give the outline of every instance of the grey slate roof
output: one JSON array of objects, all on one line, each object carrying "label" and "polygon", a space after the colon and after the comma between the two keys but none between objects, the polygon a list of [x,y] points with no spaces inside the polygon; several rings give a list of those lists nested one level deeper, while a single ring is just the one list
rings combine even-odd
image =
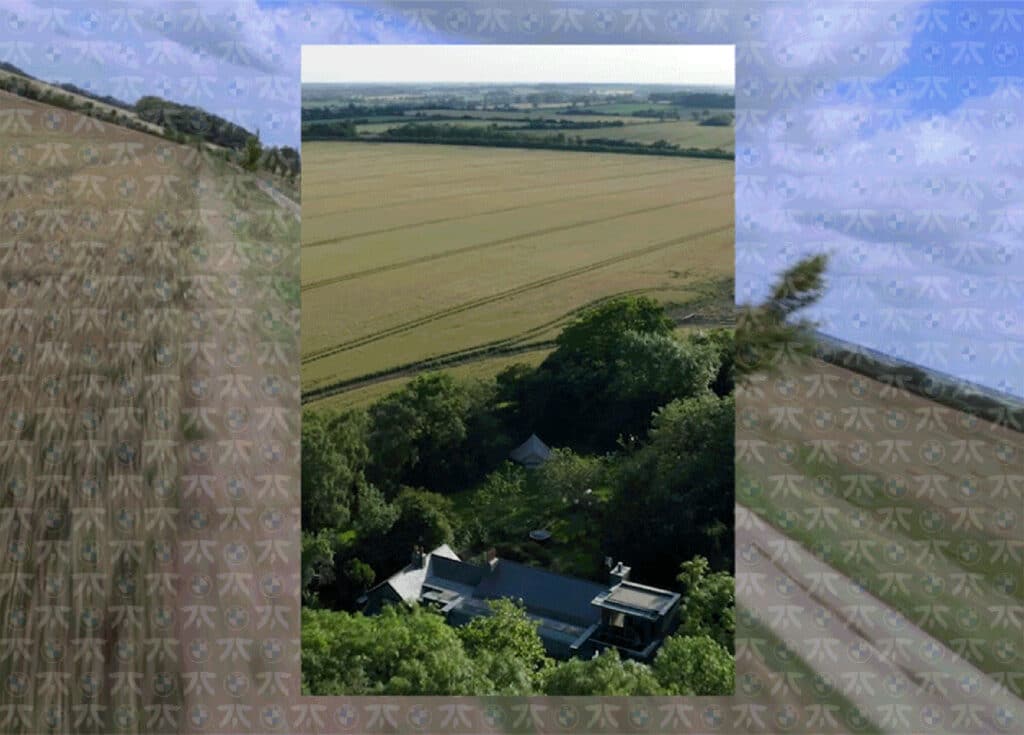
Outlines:
[{"label": "grey slate roof", "polygon": [[[391,587],[403,601],[411,602],[419,599],[422,587],[432,563],[438,560],[449,560],[459,561],[459,557],[447,544],[443,544],[430,553],[426,564],[421,567],[415,567],[411,564],[383,582],[378,587],[386,585]],[[376,587],[369,591],[375,591]]]},{"label": "grey slate roof", "polygon": [[[445,544],[426,555],[422,565],[412,563],[368,592],[371,610],[394,595],[407,602],[428,602],[441,605],[442,612],[461,623],[488,612],[486,601],[505,598],[522,601],[529,616],[541,622],[538,632],[554,655],[568,656],[591,650],[585,640],[601,622],[601,608],[625,612],[630,615],[656,620],[668,614],[679,601],[680,594],[639,584],[626,580],[610,586],[560,574],[499,558],[491,564],[474,564],[460,560],[453,550]],[[582,640],[585,648],[572,647]]]},{"label": "grey slate roof", "polygon": [[600,616],[599,610],[590,604],[599,593],[607,591],[607,586],[581,579],[562,575],[502,559],[491,573],[485,576],[477,588],[474,596],[487,599],[506,597],[522,599],[526,607],[546,615],[586,626],[596,622]]},{"label": "grey slate roof", "polygon": [[479,566],[441,556],[432,555],[429,560],[427,575],[431,577],[454,582],[467,586],[474,587],[479,584],[485,573],[485,569]]}]

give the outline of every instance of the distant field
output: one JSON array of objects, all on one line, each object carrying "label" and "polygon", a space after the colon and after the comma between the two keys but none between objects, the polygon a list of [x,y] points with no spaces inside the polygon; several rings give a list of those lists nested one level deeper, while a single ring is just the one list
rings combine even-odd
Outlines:
[{"label": "distant field", "polygon": [[630,115],[639,111],[645,111],[650,109],[670,111],[678,109],[681,117],[688,118],[691,112],[702,112],[706,109],[712,114],[724,112],[733,112],[733,109],[705,108],[685,108],[647,102],[645,103],[613,103],[589,105],[582,109],[619,115]]},{"label": "distant field", "polygon": [[[598,299],[623,292],[651,292],[664,302],[686,303],[707,298],[708,283],[731,282],[733,270],[733,165],[728,161],[474,147],[318,142],[303,145],[302,384],[304,391],[436,356],[524,336],[534,339],[552,336],[569,313]],[[731,287],[721,296],[732,303]]]},{"label": "distant field", "polygon": [[610,114],[606,116],[600,115],[578,115],[555,109],[521,110],[517,111],[477,110],[471,111],[439,108],[406,113],[410,118],[414,118],[416,112],[421,112],[425,115],[461,118],[468,115],[474,118],[484,120],[505,118],[525,120],[534,119],[556,119],[593,122],[607,122],[621,121],[627,124],[632,123],[657,122],[649,118]]},{"label": "distant field", "polygon": [[[590,129],[561,131],[567,136],[587,138],[592,137],[605,137],[645,143],[651,143],[661,140],[685,147],[734,149],[735,132],[733,126],[702,126],[695,122],[686,120],[667,122],[650,122],[639,124]],[[551,130],[528,130],[523,132],[528,135],[546,136],[559,132]]]}]

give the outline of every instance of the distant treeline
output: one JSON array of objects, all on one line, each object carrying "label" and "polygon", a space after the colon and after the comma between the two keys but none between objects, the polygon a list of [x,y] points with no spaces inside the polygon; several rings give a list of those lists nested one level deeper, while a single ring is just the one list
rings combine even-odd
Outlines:
[{"label": "distant treeline", "polygon": [[653,102],[667,102],[679,107],[690,108],[735,108],[735,102],[734,94],[718,93],[690,92],[660,93],[654,92],[649,95],[649,99]]},{"label": "distant treeline", "polygon": [[[12,64],[0,63],[0,69],[20,75],[0,78],[0,89],[16,95],[151,135],[157,135],[178,144],[211,144],[226,148],[224,158],[245,163],[250,170],[262,169],[290,178],[298,176],[301,169],[300,153],[292,147],[264,147],[259,144],[258,135],[200,108],[183,105],[153,96],[143,97],[133,106],[111,97],[96,96],[70,84],[50,85],[26,74]],[[92,100],[105,104],[118,109],[99,109]],[[72,95],[89,97],[84,102]],[[162,128],[162,134],[153,128],[152,124]]]},{"label": "distant treeline", "polygon": [[[137,119],[124,113],[134,111],[131,107],[117,106],[93,95],[86,96],[125,111],[120,112],[116,109],[98,109],[91,100],[81,101],[75,98],[70,92],[81,95],[81,91],[68,90],[68,94],[57,90],[63,87],[43,86],[33,78],[21,78],[12,76],[0,79],[0,89],[21,97],[93,117],[100,120],[120,125],[143,132],[154,134],[151,129]],[[17,68],[10,65],[3,65],[4,70],[13,71]],[[74,85],[67,85],[62,88],[67,89]]]},{"label": "distant treeline", "polygon": [[254,158],[246,166],[252,170],[261,169],[290,178],[297,177],[301,170],[300,152],[288,146],[278,147],[264,147],[258,143],[259,134],[197,107],[184,105],[153,96],[143,96],[135,105],[135,110],[141,119],[163,126],[169,138],[184,143],[197,139],[234,151],[244,160]]},{"label": "distant treeline", "polygon": [[703,126],[729,126],[733,124],[733,117],[731,114],[725,113],[726,114],[714,115],[701,120],[699,124]]},{"label": "distant treeline", "polygon": [[[99,95],[79,87],[71,83],[62,83],[54,85],[67,92],[127,111],[133,111],[133,105],[110,95]],[[7,62],[0,62],[0,71],[5,71],[25,77],[30,80],[40,82],[37,78],[25,72],[16,66]],[[5,84],[2,88],[8,91],[13,91]],[[11,83],[8,79],[3,81]]]},{"label": "distant treeline", "polygon": [[356,123],[351,120],[335,120],[328,122],[319,122],[302,125],[302,140],[353,139],[357,137],[357,130]]},{"label": "distant treeline", "polygon": [[[673,108],[658,109],[652,108],[641,110],[633,110],[628,113],[627,117],[645,117],[661,119],[681,119],[679,111]],[[569,109],[563,114],[570,114],[574,116],[599,116],[606,117],[617,114],[588,108]]]},{"label": "distant treeline", "polygon": [[62,83],[57,86],[71,93],[97,101],[110,106],[119,108],[128,111],[134,111],[134,107],[129,103],[112,96],[106,95],[100,95],[90,92],[71,83]]},{"label": "distant treeline", "polygon": [[610,121],[601,121],[589,122],[575,121],[560,119],[529,119],[523,129],[579,130],[580,129],[591,129],[613,127],[621,127],[625,124],[622,120]]},{"label": "distant treeline", "polygon": [[30,78],[35,78],[25,72],[18,67],[8,62],[0,61],[0,70],[21,75]]},{"label": "distant treeline", "polygon": [[364,106],[352,103],[342,106],[331,105],[331,106],[308,108],[304,106],[301,110],[301,122],[320,120],[368,118],[386,116],[403,116],[407,110],[425,109],[421,105],[401,104],[394,104],[379,106]]},{"label": "distant treeline", "polygon": [[244,128],[216,115],[207,112],[199,108],[173,102],[154,96],[144,96],[135,104],[135,110],[141,119],[160,125],[169,131],[198,136],[213,144],[239,150],[245,146],[246,142],[254,134]]},{"label": "distant treeline", "polygon": [[[467,126],[449,122],[458,118],[438,117],[433,119],[429,118],[416,118],[416,123],[408,123],[388,130],[384,135],[390,134],[394,130],[417,130],[415,134],[427,137],[445,136],[450,137],[464,132],[471,136],[505,134],[520,130],[582,130],[624,127],[623,121],[601,122],[588,122],[552,119],[510,120],[520,124],[514,127]],[[302,127],[303,139],[310,140],[329,138],[358,138],[358,125],[369,121],[363,119],[307,122]],[[428,122],[439,122],[439,125],[433,125]]]},{"label": "distant treeline", "polygon": [[567,136],[562,133],[543,137],[528,136],[501,129],[429,124],[410,124],[392,128],[372,138],[356,136],[354,125],[346,122],[337,122],[309,126],[303,132],[303,140],[357,139],[369,142],[404,142],[563,150],[709,158],[734,160],[734,153],[719,148],[711,149],[683,148],[662,140],[650,144],[606,138],[583,138],[579,136]]}]

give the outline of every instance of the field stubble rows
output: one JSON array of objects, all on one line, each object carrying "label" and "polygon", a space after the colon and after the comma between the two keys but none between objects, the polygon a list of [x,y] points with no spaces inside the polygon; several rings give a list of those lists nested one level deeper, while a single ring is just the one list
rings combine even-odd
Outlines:
[{"label": "field stubble rows", "polygon": [[[1008,555],[1019,554],[1020,458],[1024,452],[1022,435],[826,363],[811,361],[787,370],[786,375],[752,386],[738,403],[737,457],[745,457],[738,469],[737,501],[850,580],[851,589],[870,592],[947,646],[946,660],[965,659],[987,674],[1000,677],[1020,697],[1020,681],[1006,677],[1020,654],[1020,622],[1000,618],[1000,610],[1019,609],[1024,595],[1024,576]],[[842,610],[854,633],[858,624],[870,628],[876,620],[858,621],[853,607]]]},{"label": "field stubble rows", "polygon": [[[302,320],[303,390],[409,362],[517,335],[596,299],[625,291],[684,291],[688,284],[733,274],[733,168],[730,162],[446,146],[444,158],[432,154],[433,146],[313,142],[304,146]],[[346,171],[380,178],[361,191],[346,180]]]},{"label": "field stubble rows", "polygon": [[[282,281],[297,277],[297,259],[286,260],[299,229],[263,228],[259,223],[285,217],[245,174],[231,175],[223,161],[149,136],[0,92],[0,103],[17,114],[5,119],[1,224],[13,236],[0,242],[0,468],[0,535],[7,553],[0,557],[0,617],[4,622],[0,701],[4,732],[36,732],[87,728],[99,731],[146,732],[177,728],[164,710],[183,710],[216,694],[213,688],[183,690],[180,657],[197,635],[228,636],[224,618],[211,618],[203,631],[182,623],[197,588],[186,583],[186,572],[206,569],[213,579],[257,571],[251,555],[232,567],[212,555],[190,571],[183,553],[193,544],[258,543],[274,531],[261,526],[211,528],[195,518],[216,518],[224,501],[212,482],[230,474],[237,487],[254,487],[257,473],[269,471],[262,452],[245,453],[243,446],[262,446],[274,433],[254,421],[263,409],[291,418],[291,397],[278,388],[255,399],[250,391],[232,390],[262,373],[265,387],[283,383],[254,358],[268,337],[266,327],[287,313],[273,288],[260,289],[256,254],[294,268]],[[257,601],[218,583],[206,592],[211,612]],[[297,315],[275,347],[284,364],[295,364]],[[268,669],[266,661],[232,665],[253,679]],[[247,227],[248,252],[236,244],[239,227]],[[298,426],[288,418],[282,432],[294,436]]]}]

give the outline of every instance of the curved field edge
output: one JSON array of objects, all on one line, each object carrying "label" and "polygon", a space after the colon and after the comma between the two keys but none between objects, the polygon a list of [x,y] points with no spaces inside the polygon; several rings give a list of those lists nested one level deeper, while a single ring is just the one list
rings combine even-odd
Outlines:
[{"label": "curved field edge", "polygon": [[711,228],[693,234],[656,243],[639,249],[591,263],[508,289],[494,294],[451,306],[419,318],[395,325],[387,329],[333,345],[302,356],[302,363],[305,364],[391,336],[402,333],[437,320],[520,295],[524,293],[549,286],[577,276],[657,252],[665,249],[729,231],[733,229],[733,224]]},{"label": "curved field edge", "polygon": [[[645,295],[658,298],[679,328],[684,330],[696,327],[731,327],[732,288],[730,282],[711,280],[685,287],[652,289],[642,288],[632,289],[594,299],[561,315],[515,335],[490,342],[440,354],[346,379],[310,387],[302,393],[302,404],[311,404],[341,393],[360,388],[372,383],[386,382],[402,376],[490,360],[497,358],[553,348],[554,340],[561,328],[585,311],[617,298],[625,296]],[[695,294],[684,301],[678,298],[679,294]]]}]

